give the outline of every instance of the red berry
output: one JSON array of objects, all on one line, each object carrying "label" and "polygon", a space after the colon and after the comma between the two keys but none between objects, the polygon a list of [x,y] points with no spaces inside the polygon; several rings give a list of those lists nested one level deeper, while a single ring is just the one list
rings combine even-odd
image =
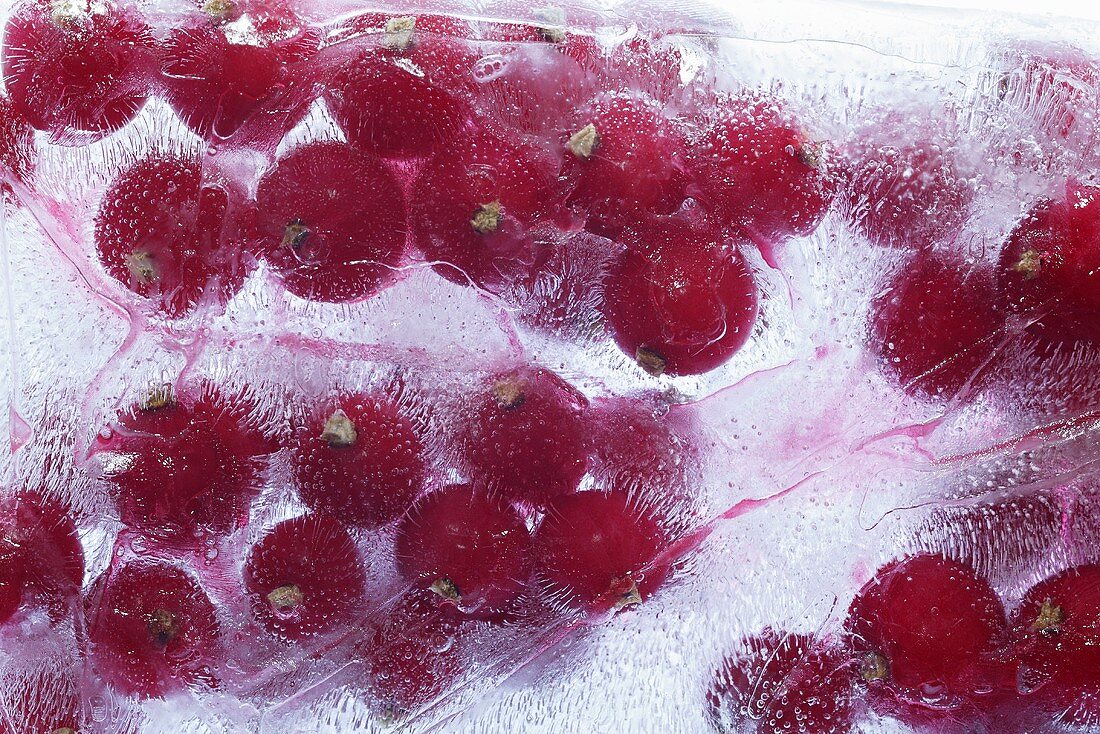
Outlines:
[{"label": "red berry", "polygon": [[322,515],[307,515],[281,522],[265,534],[250,550],[244,572],[244,586],[250,597],[253,614],[269,631],[285,640],[293,641],[311,637],[350,625],[356,614],[361,614],[366,580],[364,567],[353,539],[337,521]]},{"label": "red berry", "polygon": [[917,709],[922,707],[951,708],[967,705],[975,696],[987,692],[998,682],[994,655],[1006,632],[1004,609],[993,589],[968,566],[936,555],[920,554],[885,565],[861,591],[850,606],[847,626],[854,650],[860,656],[861,674],[868,683],[884,687]]},{"label": "red berry", "polygon": [[[1051,703],[1065,703],[1090,690],[1100,692],[1100,566],[1092,564],[1068,569],[1042,581],[1028,591],[1012,615],[1011,628],[1014,656],[1018,660],[1017,683],[1022,693],[1039,695],[1048,709]],[[1094,714],[1100,715],[1100,700],[1093,703]]]},{"label": "red berry", "polygon": [[876,246],[922,249],[949,238],[958,232],[969,213],[975,194],[974,182],[958,172],[952,150],[927,141],[901,146],[880,146],[866,145],[853,157],[847,188],[848,216],[858,230]]},{"label": "red berry", "polygon": [[819,148],[775,101],[758,94],[721,99],[715,118],[693,142],[691,163],[694,176],[694,194],[716,219],[744,229],[757,239],[772,242],[809,234],[816,229],[831,201],[834,191],[823,165]]},{"label": "red berry", "polygon": [[[4,179],[26,182],[34,168],[32,153],[34,144],[32,130],[24,116],[16,111],[8,97],[0,94],[0,174]],[[6,182],[3,188],[8,188]]]},{"label": "red berry", "polygon": [[5,665],[4,674],[5,685],[0,692],[0,729],[0,734],[65,734],[91,730],[80,725],[86,719],[81,710],[82,690],[77,677],[80,660],[73,661],[64,657],[41,659],[29,655],[11,664]]},{"label": "red berry", "polygon": [[462,40],[435,34],[435,30],[458,31],[452,24],[443,27],[429,15],[425,29],[418,26],[422,21],[410,16],[389,18],[375,45],[365,48],[338,70],[323,98],[351,144],[379,156],[397,158],[417,158],[431,155],[455,138],[469,124],[471,111],[468,99],[473,84],[472,69],[477,56]]},{"label": "red berry", "polygon": [[623,227],[648,214],[669,214],[679,209],[685,199],[687,142],[684,137],[655,103],[633,96],[612,95],[599,98],[580,114],[564,143],[565,153],[562,174],[574,187],[569,201],[588,219],[588,228],[594,233],[615,238]]},{"label": "red berry", "polygon": [[704,374],[729,360],[748,340],[757,314],[757,291],[752,274],[733,244],[714,230],[675,219],[645,222],[644,229],[623,235],[628,248],[613,267],[605,285],[603,312],[618,346],[652,376]]},{"label": "red berry", "polygon": [[374,626],[373,632],[364,642],[360,651],[366,667],[365,686],[369,692],[376,712],[391,718],[402,718],[436,699],[452,686],[462,672],[463,667],[457,643],[458,627],[443,610],[426,598],[426,592],[413,591],[399,598],[397,602]]},{"label": "red berry", "polygon": [[412,225],[418,247],[440,275],[454,282],[495,290],[535,271],[550,248],[537,241],[536,229],[561,213],[565,195],[557,181],[559,160],[538,145],[502,138],[486,131],[458,140],[440,152],[426,165],[415,186]]},{"label": "red berry", "polygon": [[530,536],[525,523],[517,513],[498,499],[464,485],[455,485],[428,494],[415,503],[400,523],[394,549],[398,569],[407,582],[427,587],[440,596],[455,603],[461,611],[472,616],[491,617],[507,610],[527,585],[531,568]]},{"label": "red berry", "polygon": [[1069,181],[1062,199],[1039,202],[1010,234],[1002,251],[999,264],[999,282],[1009,311],[1026,319],[1029,331],[1051,342],[1063,342],[1100,340],[1100,289],[1096,286],[1100,272],[1100,188]]},{"label": "red berry", "polygon": [[[188,127],[205,139],[230,137],[252,119],[281,112],[288,115],[282,126],[283,133],[295,124],[309,101],[305,90],[297,90],[295,83],[303,75],[299,65],[316,53],[319,40],[316,33],[304,30],[295,17],[284,18],[271,33],[263,33],[265,16],[262,12],[257,16],[247,15],[233,20],[206,13],[195,16],[173,31],[165,43],[161,68],[166,88],[166,98]],[[290,91],[295,91],[298,99],[291,99]]]},{"label": "red berry", "polygon": [[853,728],[852,691],[854,678],[850,663],[840,649],[806,634],[780,634],[770,628],[742,642],[743,652],[724,659],[707,693],[707,719],[718,733],[751,732],[758,734],[848,734]]},{"label": "red berry", "polygon": [[643,489],[670,499],[688,501],[690,479],[698,469],[702,457],[689,418],[656,396],[607,397],[594,404],[586,416],[590,452],[589,471],[602,485],[625,489]]},{"label": "red berry", "polygon": [[5,83],[14,108],[36,128],[49,133],[54,142],[73,144],[100,137],[117,129],[134,117],[145,102],[150,74],[152,38],[149,27],[133,8],[120,8],[109,2],[29,0],[20,5],[9,19],[4,33],[3,60]]},{"label": "red berry", "polygon": [[585,398],[557,375],[543,368],[522,367],[495,374],[480,385],[472,400],[456,443],[464,466],[474,484],[480,488],[489,488],[508,500],[519,500],[539,507],[554,496],[574,491],[585,471],[583,411],[587,406]]},{"label": "red berry", "polygon": [[665,40],[648,38],[644,36],[634,36],[615,46],[607,58],[606,69],[602,70],[605,78],[603,83],[609,87],[648,97],[667,106],[686,90],[682,75],[684,65],[684,55],[678,46]]},{"label": "red berry", "polygon": [[893,374],[906,392],[949,398],[974,379],[992,357],[1003,327],[1004,318],[996,296],[994,271],[983,265],[969,266],[960,258],[937,251],[915,255],[898,273],[873,303],[871,318],[871,349],[879,355],[885,369]]},{"label": "red berry", "polygon": [[260,181],[257,196],[258,218],[257,232],[265,257],[289,292],[303,298],[329,302],[355,301],[373,295],[395,278],[395,267],[401,262],[405,241],[405,207],[398,182],[379,160],[338,142],[319,142],[301,147],[277,163]]},{"label": "red berry", "polygon": [[383,398],[366,394],[350,394],[315,410],[304,430],[299,431],[291,457],[294,480],[302,501],[313,510],[326,513],[346,524],[374,529],[401,516],[423,490],[427,469],[423,443],[416,427],[396,406]]},{"label": "red berry", "polygon": [[656,563],[659,554],[668,547],[669,540],[657,516],[627,492],[586,491],[556,498],[547,506],[545,516],[535,533],[536,569],[543,586],[564,606],[587,612],[603,612],[642,602],[650,597],[663,582],[669,571],[667,564]]},{"label": "red berry", "polygon": [[195,397],[185,394],[174,399],[167,388],[156,388],[144,402],[119,417],[115,434],[101,447],[115,456],[106,462],[106,475],[116,491],[121,520],[128,525],[157,534],[178,534],[202,530],[226,534],[247,521],[250,503],[262,486],[263,457],[275,448],[248,420],[249,405],[245,401],[212,394]]},{"label": "red berry", "polygon": [[251,255],[245,253],[236,220],[241,193],[216,170],[194,159],[155,155],[137,161],[114,179],[101,202],[95,225],[95,240],[99,258],[112,278],[149,301],[155,310],[171,318],[186,316],[202,302],[224,305],[239,289],[254,264]]},{"label": "red berry", "polygon": [[125,694],[146,697],[160,697],[180,687],[209,679],[216,646],[220,635],[214,607],[204,591],[192,577],[181,569],[163,562],[150,560],[130,562],[101,576],[87,601],[88,637],[93,646],[98,670],[102,678]]},{"label": "red berry", "polygon": [[996,81],[995,95],[1004,108],[1013,112],[1012,127],[1018,131],[1021,126],[1040,132],[1045,137],[1081,150],[1094,139],[1100,68],[1081,50],[1068,46],[1033,44],[1015,45],[1004,57],[1004,72]]},{"label": "red berry", "polygon": [[54,620],[61,619],[69,612],[69,603],[79,594],[84,574],[84,555],[75,525],[63,507],[32,492],[23,492],[0,501],[0,625],[24,605],[43,605]]}]

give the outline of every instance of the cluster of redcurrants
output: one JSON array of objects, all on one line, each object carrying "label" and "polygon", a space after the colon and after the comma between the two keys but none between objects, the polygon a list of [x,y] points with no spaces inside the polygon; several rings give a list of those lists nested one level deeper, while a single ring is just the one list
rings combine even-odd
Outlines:
[{"label": "cluster of redcurrants", "polygon": [[991,585],[968,565],[933,554],[918,554],[883,566],[851,603],[842,636],[781,632],[771,629],[743,641],[741,654],[725,659],[706,695],[708,715],[717,732],[750,731],[762,733],[849,734],[866,711],[903,722],[917,731],[944,734],[1047,731],[1053,722],[1068,729],[1094,726],[1100,715],[1097,643],[1100,626],[1100,567],[1091,564],[1070,568],[1044,580],[1027,591],[1010,616]]}]

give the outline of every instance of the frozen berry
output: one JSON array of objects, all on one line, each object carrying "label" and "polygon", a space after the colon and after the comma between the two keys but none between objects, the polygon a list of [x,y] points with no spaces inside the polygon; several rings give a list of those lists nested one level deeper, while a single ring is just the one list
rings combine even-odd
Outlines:
[{"label": "frozen berry", "polygon": [[1100,288],[1096,285],[1100,277],[1100,188],[1069,181],[1063,198],[1039,202],[1010,234],[1001,253],[999,265],[999,282],[1009,311],[1025,319],[1029,331],[1051,342],[1100,341]]},{"label": "frozen berry", "polygon": [[623,227],[648,214],[669,214],[676,211],[685,200],[687,143],[682,134],[653,102],[627,95],[613,95],[599,98],[580,114],[564,142],[565,152],[562,176],[574,186],[569,200],[588,220],[588,228],[594,233],[614,238]]},{"label": "frozen berry", "polygon": [[84,559],[82,547],[73,521],[59,504],[45,499],[37,493],[23,491],[0,501],[0,623],[6,621],[19,607],[43,605],[53,619],[61,619],[69,610],[69,603],[79,594],[84,574]]},{"label": "frozen berry", "polygon": [[301,500],[313,510],[326,513],[346,524],[368,528],[375,528],[393,521],[406,511],[423,489],[427,470],[423,444],[415,424],[393,404],[383,397],[366,394],[350,394],[317,408],[303,430],[299,431],[291,455],[293,477]]},{"label": "frozen berry", "polygon": [[443,610],[426,598],[427,592],[415,591],[402,595],[388,612],[375,622],[373,630],[361,647],[360,652],[366,667],[365,685],[377,713],[392,719],[400,719],[435,700],[454,684],[463,669],[457,641],[459,628]]},{"label": "frozen berry", "polygon": [[669,539],[657,516],[630,493],[619,491],[585,491],[556,498],[548,506],[544,517],[535,534],[536,570],[543,586],[562,606],[587,612],[604,612],[640,603],[649,598],[664,581],[669,571],[668,565],[657,560],[669,544]]},{"label": "frozen berry", "polygon": [[[16,181],[25,182],[33,170],[34,164],[32,159],[33,141],[32,130],[23,115],[16,111],[8,97],[0,94],[0,177]],[[6,182],[3,188],[8,188]]]},{"label": "frozen berry", "polygon": [[[1066,704],[1086,691],[1100,692],[1100,566],[1091,564],[1071,568],[1042,581],[1028,591],[1012,615],[1011,626],[1014,656],[1018,662],[1017,676],[1018,686],[1023,693],[1036,695],[1048,709]],[[1100,701],[1094,701],[1092,708],[1095,714],[1100,715]]]},{"label": "frozen berry", "polygon": [[162,561],[132,561],[109,571],[97,581],[86,602],[88,619],[88,637],[93,646],[98,670],[103,679],[127,695],[161,697],[179,687],[209,680],[219,636],[219,626],[213,605],[199,584],[185,571]]},{"label": "frozen berry", "polygon": [[691,163],[694,176],[694,194],[720,221],[745,230],[757,240],[776,242],[794,236],[808,235],[816,229],[833,197],[833,186],[825,170],[820,149],[777,102],[759,94],[720,99],[715,119],[693,140]]},{"label": "frozen berry", "polygon": [[853,710],[852,693],[854,678],[851,664],[840,648],[806,634],[779,633],[769,628],[759,635],[743,640],[741,653],[724,659],[706,695],[708,721],[718,734],[749,732],[755,734],[848,734],[853,729]]},{"label": "frozen berry", "polygon": [[757,317],[757,292],[753,276],[734,244],[712,229],[675,219],[647,222],[643,229],[623,236],[628,248],[613,267],[605,285],[603,312],[618,346],[652,376],[704,374],[729,360],[748,340]]},{"label": "frozen berry", "polygon": [[257,233],[265,257],[289,292],[303,298],[329,302],[355,301],[373,295],[395,278],[395,268],[402,258],[405,241],[405,205],[398,182],[379,160],[337,142],[323,142],[302,146],[278,162],[260,181],[257,196],[258,216]]},{"label": "frozen berry", "polygon": [[858,230],[876,246],[918,249],[926,248],[957,233],[968,214],[975,195],[974,182],[959,172],[951,149],[928,141],[900,146],[863,146],[853,157],[847,183],[847,214]]},{"label": "frozen berry", "polygon": [[275,448],[249,420],[250,404],[245,400],[202,390],[197,397],[190,391],[176,397],[168,387],[157,387],[138,405],[119,416],[114,434],[99,447],[110,456],[105,461],[107,478],[115,489],[122,522],[151,533],[170,535],[203,531],[227,533],[246,522],[250,503],[262,486],[261,473],[265,456]]},{"label": "frozen berry", "polygon": [[424,168],[415,186],[412,225],[418,247],[437,272],[455,282],[495,290],[531,273],[546,256],[547,246],[536,242],[535,229],[561,213],[565,195],[557,180],[559,160],[538,145],[506,139],[487,132],[481,132],[458,140],[436,155]]},{"label": "frozen berry", "polygon": [[[470,122],[471,110],[468,99],[473,85],[472,68],[478,56],[461,40],[432,32],[441,29],[437,23],[420,21],[414,16],[389,18],[377,43],[361,50],[338,71],[325,91],[324,99],[352,145],[380,156],[405,159],[429,156],[457,137]],[[445,30],[457,30],[453,25]]]},{"label": "frozen berry", "polygon": [[89,730],[80,725],[86,718],[82,710],[82,687],[78,677],[80,660],[51,657],[44,659],[28,655],[15,662],[6,664],[3,673],[5,684],[0,693],[0,734],[74,734]]},{"label": "frozen berry", "polygon": [[907,262],[872,304],[871,327],[871,347],[881,358],[885,369],[894,375],[907,392],[949,398],[975,379],[992,357],[1003,327],[1004,317],[996,296],[994,271],[984,265],[970,266],[960,258],[937,252],[920,253]]},{"label": "frozen berry", "polygon": [[299,640],[346,627],[362,609],[365,587],[365,569],[354,540],[337,521],[322,515],[307,515],[281,522],[265,534],[251,549],[244,570],[244,587],[249,595],[254,616],[270,631],[284,640]]},{"label": "frozen berry", "polygon": [[1000,65],[1003,70],[997,79],[993,92],[998,103],[1013,113],[1012,127],[1019,131],[1021,125],[1039,132],[1044,136],[1076,150],[1083,150],[1093,139],[1100,84],[1100,67],[1081,50],[1065,45],[1015,43],[1003,56]]},{"label": "frozen berry", "polygon": [[928,705],[949,708],[965,704],[971,697],[989,691],[997,682],[995,651],[1004,641],[1006,626],[1004,609],[993,589],[969,567],[937,555],[919,554],[885,565],[861,591],[850,606],[847,626],[860,666],[860,672],[866,683],[887,688],[919,706]]},{"label": "frozen berry", "polygon": [[529,532],[523,520],[515,511],[492,496],[464,485],[455,485],[428,494],[415,503],[399,524],[394,551],[399,571],[407,581],[430,589],[444,599],[451,601],[463,612],[474,616],[489,617],[505,611],[525,587],[530,574],[531,556]]},{"label": "frozen berry", "polygon": [[642,395],[627,397],[610,397],[594,402],[586,417],[590,451],[589,472],[606,485],[615,487],[653,490],[666,497],[679,497],[685,501],[690,477],[698,470],[701,458],[700,447],[695,443],[690,417],[658,396]]},{"label": "frozen berry", "polygon": [[[258,11],[232,18],[208,12],[195,16],[174,30],[164,44],[161,69],[166,88],[166,99],[189,127],[205,139],[227,139],[248,122],[278,114],[285,116],[280,133],[290,129],[305,110],[309,100],[308,89],[299,89],[303,73],[298,65],[315,55],[319,40],[315,32],[307,31],[295,17],[278,18],[273,28],[267,13]],[[214,8],[230,7],[230,3],[216,3]]]},{"label": "frozen berry", "polygon": [[686,90],[683,77],[684,69],[692,66],[690,62],[685,63],[684,53],[678,45],[666,39],[649,38],[643,35],[636,35],[616,45],[610,52],[605,62],[598,71],[607,87],[627,91],[650,98],[663,105],[674,106],[678,99]]},{"label": "frozen berry", "polygon": [[237,217],[243,202],[241,192],[219,172],[193,158],[155,155],[137,161],[116,177],[102,199],[95,221],[95,241],[99,258],[112,278],[149,301],[153,309],[172,319],[190,314],[200,302],[224,305],[240,288],[253,265],[253,257],[245,252]]},{"label": "frozen berry", "polygon": [[462,417],[463,425],[456,439],[457,447],[472,481],[480,488],[487,487],[509,500],[520,500],[538,507],[556,495],[574,491],[585,471],[583,410],[587,407],[587,400],[564,380],[548,370],[534,367],[521,368],[495,374],[480,385],[472,397],[468,413]]},{"label": "frozen berry", "polygon": [[149,27],[133,8],[119,8],[108,1],[70,0],[65,1],[29,0],[19,5],[8,21],[4,34],[3,63],[5,82],[14,109],[38,129],[49,133],[54,142],[75,144],[113,132],[132,119],[144,104],[151,75],[153,42]]}]

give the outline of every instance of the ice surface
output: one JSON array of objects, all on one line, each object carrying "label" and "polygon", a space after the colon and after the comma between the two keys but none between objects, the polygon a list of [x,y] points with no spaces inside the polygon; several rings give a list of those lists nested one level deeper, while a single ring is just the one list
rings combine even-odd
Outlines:
[{"label": "ice surface", "polygon": [[[368,592],[351,623],[300,645],[283,645],[250,618],[240,579],[247,549],[277,522],[306,512],[290,484],[289,444],[309,402],[351,389],[389,390],[422,428],[440,482],[464,478],[449,437],[463,428],[466,395],[501,366],[528,361],[554,371],[586,396],[593,408],[637,400],[639,420],[658,426],[673,469],[660,463],[659,479],[629,487],[640,500],[662,506],[677,540],[662,558],[674,566],[669,579],[643,604],[594,618],[546,612],[547,599],[532,585],[524,614],[510,624],[471,623],[427,654],[457,654],[463,672],[439,695],[418,703],[406,730],[471,734],[604,732],[707,733],[705,694],[720,662],[765,628],[839,640],[851,600],[881,565],[913,552],[939,552],[969,563],[990,581],[1010,611],[1031,585],[1063,569],[1096,560],[1100,523],[1094,467],[1100,350],[1084,341],[1056,353],[1001,329],[988,370],[995,376],[954,399],[909,394],[892,381],[869,344],[868,313],[909,257],[905,250],[872,246],[857,221],[882,202],[837,200],[813,234],[770,247],[740,246],[760,289],[760,313],[748,343],[727,363],[703,375],[653,378],[615,346],[601,313],[599,286],[622,246],[578,228],[545,236],[553,256],[535,279],[498,292],[449,282],[413,258],[396,267],[392,286],[353,303],[315,303],[287,293],[270,265],[260,262],[224,308],[208,303],[178,322],[161,319],[107,273],[97,259],[93,229],[100,198],[121,169],[151,153],[206,157],[245,183],[251,195],[268,162],[308,142],[347,138],[311,79],[288,87],[286,104],[241,134],[259,141],[279,116],[300,113],[300,122],[275,145],[204,142],[155,94],[123,129],[83,146],[53,145],[47,132],[35,133],[34,174],[23,182],[4,174],[0,403],[9,450],[0,453],[8,494],[25,487],[71,506],[86,559],[84,593],[94,601],[94,582],[124,559],[169,557],[198,579],[217,606],[224,648],[209,681],[193,682],[163,700],[132,699],[98,681],[79,599],[61,624],[34,609],[0,624],[0,732],[15,731],[30,711],[79,710],[80,732],[369,732],[394,730],[393,714],[373,705],[358,647],[399,604],[403,591],[389,552],[394,527],[355,531],[368,575]],[[691,128],[693,111],[719,93],[761,88],[782,102],[833,163],[861,153],[884,164],[883,151],[920,141],[947,153],[967,194],[944,218],[959,221],[939,245],[964,255],[967,267],[996,264],[1004,239],[1036,201],[1060,194],[1068,177],[1089,182],[1097,167],[1100,36],[1096,23],[839,1],[738,4],[727,11],[682,2],[566,7],[568,30],[591,36],[628,69],[674,58],[680,67],[671,77],[646,68],[644,90]],[[248,421],[283,447],[264,461],[252,507],[233,532],[183,539],[146,534],[121,522],[108,476],[117,456],[98,450],[118,429],[119,416],[159,385],[193,386],[204,380],[252,400]],[[538,44],[497,41],[478,50],[476,108],[548,147],[560,144],[562,99],[585,101],[598,83],[582,63]],[[353,26],[360,3],[317,1],[295,9],[320,31],[321,54],[337,60],[365,36]],[[542,22],[528,3],[482,6],[435,3],[414,9],[455,13],[485,31],[504,21]],[[912,732],[895,718],[860,707],[850,732]],[[143,3],[155,27],[167,30],[186,3]],[[1019,731],[1089,731],[1098,718],[1020,725]],[[953,731],[1000,733],[1013,726],[976,719]],[[609,481],[594,460],[582,490]],[[234,30],[251,38],[256,27],[237,21]],[[393,166],[407,183],[414,164]],[[902,167],[897,186],[917,174]]]}]

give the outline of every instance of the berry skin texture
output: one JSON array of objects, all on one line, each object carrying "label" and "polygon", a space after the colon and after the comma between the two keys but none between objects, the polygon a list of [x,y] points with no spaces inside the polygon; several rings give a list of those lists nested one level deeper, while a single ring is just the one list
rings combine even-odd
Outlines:
[{"label": "berry skin texture", "polygon": [[546,509],[546,514],[535,533],[536,569],[542,585],[563,607],[588,613],[598,614],[644,602],[664,581],[669,571],[667,565],[652,566],[659,554],[668,547],[669,539],[655,515],[642,507],[625,492],[586,491],[556,498]]},{"label": "berry skin texture", "polygon": [[428,588],[442,598],[453,603],[465,614],[490,619],[509,608],[526,586],[531,572],[531,548],[529,532],[522,518],[512,509],[495,498],[464,485],[456,485],[428,494],[415,503],[400,523],[394,549],[398,570],[407,582]]},{"label": "berry skin texture", "polygon": [[1072,180],[1067,183],[1064,198],[1037,203],[1009,235],[1001,254],[998,269],[999,283],[1008,311],[1024,319],[1028,331],[1050,342],[1094,341],[1100,339],[1100,289],[1096,286],[1100,275],[1100,188],[1084,185]]},{"label": "berry skin texture", "polygon": [[885,565],[857,596],[850,607],[846,625],[863,679],[876,691],[881,687],[915,711],[926,705],[946,710],[970,705],[977,695],[989,690],[998,682],[994,654],[1006,635],[1004,607],[988,583],[967,566],[932,554],[919,554]]},{"label": "berry skin texture", "polygon": [[847,213],[857,230],[876,246],[912,249],[924,249],[949,238],[959,230],[969,213],[975,194],[974,184],[957,170],[951,150],[928,141],[901,146],[864,146],[855,157],[848,174],[847,195]]},{"label": "berry skin texture", "polygon": [[86,603],[89,639],[92,644],[98,672],[104,680],[126,695],[159,698],[181,687],[208,680],[220,634],[214,607],[204,591],[190,575],[175,566],[159,561],[132,561],[100,577]]},{"label": "berry skin texture", "polygon": [[[273,34],[256,33],[256,21],[263,22],[264,17],[233,22],[204,13],[194,17],[172,32],[162,51],[161,73],[166,87],[166,98],[188,127],[206,140],[228,138],[258,115],[271,114],[273,104],[287,105],[288,88],[296,90],[295,77],[301,75],[298,66],[316,53],[318,42],[316,34],[301,29],[298,20],[290,17],[290,28],[276,28]],[[303,98],[290,105],[304,112],[308,100],[303,93],[298,96]],[[284,124],[284,132],[294,125],[299,115],[292,115]]]},{"label": "berry skin texture", "polygon": [[100,447],[119,458],[107,463],[106,477],[114,488],[121,519],[127,525],[155,535],[178,536],[202,531],[225,534],[246,523],[250,504],[262,485],[261,473],[265,457],[276,448],[247,419],[250,406],[246,401],[213,393],[173,396],[167,388],[157,388],[141,403],[120,416],[113,436]]},{"label": "berry skin texture", "polygon": [[755,734],[848,734],[853,728],[852,692],[854,677],[851,663],[839,648],[805,634],[780,633],[769,628],[758,635],[742,641],[744,651],[723,660],[706,695],[706,715],[714,731],[723,734],[746,731]]},{"label": "berry skin texture", "polygon": [[24,491],[0,501],[0,625],[8,620],[20,608],[42,605],[55,622],[70,614],[70,602],[79,595],[84,575],[84,555],[75,525],[63,507],[33,492]]},{"label": "berry skin texture", "polygon": [[98,256],[111,277],[146,300],[153,311],[172,319],[188,316],[202,302],[223,305],[238,291],[253,266],[254,258],[245,252],[237,223],[241,193],[215,170],[193,158],[150,156],[134,163],[115,178],[102,199],[95,221],[95,240]]},{"label": "berry skin texture", "polygon": [[613,266],[605,284],[603,312],[618,346],[652,376],[705,374],[729,360],[749,339],[757,313],[757,292],[753,276],[738,251],[717,232],[676,219],[650,221],[639,231],[623,236],[628,249]]},{"label": "berry skin texture", "polygon": [[555,373],[536,367],[521,367],[495,374],[481,384],[472,397],[470,406],[456,441],[463,465],[475,487],[490,490],[508,501],[520,501],[533,506],[542,506],[553,497],[574,491],[584,473],[586,463],[583,416],[588,401]]},{"label": "berry skin texture", "polygon": [[540,146],[482,131],[457,141],[437,154],[424,168],[415,186],[412,226],[417,246],[436,271],[450,281],[495,291],[529,275],[541,265],[548,248],[536,242],[535,228],[563,215],[564,193],[557,180],[559,161]]},{"label": "berry skin texture", "polygon": [[881,358],[884,369],[893,375],[906,392],[933,397],[949,398],[975,379],[993,355],[1003,328],[1004,317],[997,298],[994,271],[981,265],[971,268],[961,258],[938,252],[918,253],[896,275],[879,298],[873,303],[870,328],[872,349]]},{"label": "berry skin texture", "polygon": [[816,229],[834,197],[834,187],[824,167],[820,150],[774,101],[761,96],[750,95],[720,100],[716,117],[692,142],[691,164],[694,180],[692,194],[721,222],[745,231],[757,242],[776,243],[791,237],[808,235]]},{"label": "berry skin texture", "polygon": [[[337,71],[324,93],[326,103],[351,144],[378,156],[401,159],[426,157],[441,149],[467,126],[472,112],[468,100],[473,84],[471,69],[478,56],[461,40],[434,33],[432,29],[442,29],[436,23],[414,20],[411,30],[406,18],[393,18],[375,44],[361,50]],[[417,23],[428,27],[417,29]],[[445,30],[457,30],[453,25]]]},{"label": "berry skin texture", "polygon": [[322,142],[302,146],[277,163],[260,181],[257,196],[257,234],[262,252],[286,289],[303,299],[335,303],[360,300],[375,294],[393,280],[405,246],[405,204],[397,181],[378,159],[337,142]]},{"label": "berry skin texture", "polygon": [[1089,724],[1100,720],[1100,590],[1100,565],[1083,565],[1064,571],[1041,582],[1030,589],[1011,616],[1011,632],[1014,657],[1018,662],[1016,673],[1018,689],[1043,709],[1060,714],[1060,720],[1069,723]]},{"label": "berry skin texture", "polygon": [[144,104],[151,75],[153,42],[149,27],[133,8],[122,9],[111,3],[69,2],[63,3],[32,0],[19,5],[5,27],[2,59],[5,82],[14,109],[38,129],[49,133],[53,142],[63,144],[82,144],[109,134],[131,120]]},{"label": "berry skin texture", "polygon": [[355,612],[361,612],[366,581],[365,570],[354,541],[343,526],[336,521],[323,515],[307,515],[281,522],[268,531],[250,550],[244,569],[244,587],[250,597],[253,614],[268,631],[287,642],[306,639],[349,625]]},{"label": "berry skin texture", "polygon": [[429,592],[414,590],[403,595],[374,625],[372,632],[361,645],[360,653],[365,669],[365,687],[370,695],[372,706],[377,714],[393,719],[401,719],[436,699],[449,689],[463,672],[463,664],[458,643],[460,626],[431,600]]},{"label": "berry skin texture", "polygon": [[423,490],[427,472],[423,443],[415,425],[394,405],[383,398],[366,394],[354,394],[345,396],[314,411],[305,429],[299,432],[291,456],[293,477],[301,500],[314,511],[325,513],[349,525],[371,529],[387,524],[401,516]]},{"label": "berry skin texture", "polygon": [[595,234],[615,238],[623,227],[647,215],[662,215],[674,213],[684,201],[688,178],[686,169],[687,141],[655,103],[631,96],[613,95],[598,99],[578,116],[577,121],[564,140],[564,161],[561,175],[574,186],[569,201],[588,220],[587,228]]}]

